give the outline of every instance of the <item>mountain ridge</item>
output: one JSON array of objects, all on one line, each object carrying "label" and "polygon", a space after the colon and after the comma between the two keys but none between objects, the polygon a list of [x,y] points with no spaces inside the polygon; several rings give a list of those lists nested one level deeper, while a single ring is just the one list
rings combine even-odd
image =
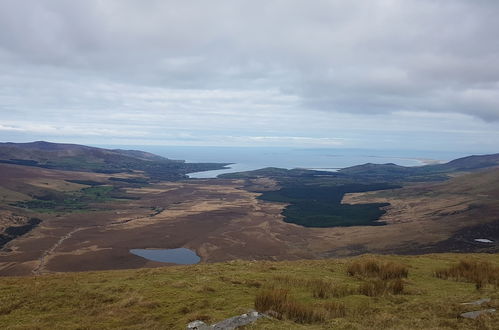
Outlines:
[{"label": "mountain ridge", "polygon": [[105,173],[113,173],[139,171],[146,173],[151,179],[164,180],[174,180],[186,178],[187,173],[209,170],[222,169],[227,163],[187,163],[183,160],[174,160],[147,152],[138,150],[108,149],[75,144],[55,143],[43,141],[36,141],[27,143],[14,143],[10,142],[0,143],[0,163],[4,163],[39,167],[51,169]]}]

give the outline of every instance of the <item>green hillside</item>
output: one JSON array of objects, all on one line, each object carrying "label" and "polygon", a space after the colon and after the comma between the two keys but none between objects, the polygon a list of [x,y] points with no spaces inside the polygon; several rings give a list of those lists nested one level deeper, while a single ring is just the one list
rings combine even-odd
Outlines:
[{"label": "green hillside", "polygon": [[[273,318],[260,320],[248,329],[449,329],[493,329],[499,322],[499,314],[484,315],[475,321],[458,317],[462,312],[499,307],[498,277],[499,255],[494,254],[470,255],[440,254],[417,256],[364,256],[353,259],[278,262],[260,261],[234,261],[226,263],[118,271],[56,274],[32,277],[0,278],[0,327],[11,329],[55,328],[86,329],[124,328],[131,329],[183,329],[189,321],[199,319],[212,323],[243,313],[253,308],[273,310]],[[462,260],[466,260],[465,266],[473,268],[473,273],[459,273],[459,278],[453,277],[453,268]],[[480,306],[461,305],[482,298],[492,298],[490,302]]]},{"label": "green hillside", "polygon": [[210,170],[222,169],[227,164],[215,163],[187,163],[182,160],[173,160],[146,152],[135,150],[107,149],[86,146],[82,145],[53,143],[42,141],[28,143],[0,143],[0,163],[40,167],[50,169],[104,173],[114,173],[138,171],[143,172],[150,178],[154,180],[176,180],[186,178],[187,173]]}]

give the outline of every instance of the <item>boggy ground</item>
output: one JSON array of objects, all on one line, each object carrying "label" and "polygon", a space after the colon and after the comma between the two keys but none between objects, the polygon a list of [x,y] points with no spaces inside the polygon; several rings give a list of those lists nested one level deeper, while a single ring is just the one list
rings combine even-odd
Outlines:
[{"label": "boggy ground", "polygon": [[[378,232],[380,240],[395,238],[389,232],[394,230],[398,231],[398,244],[390,249],[383,248],[371,251],[398,253],[406,253],[417,254],[433,252],[499,252],[499,169],[495,168],[474,173],[460,174],[446,182],[429,184],[418,184],[405,187],[401,189],[362,193],[346,194],[342,203],[360,203],[387,202],[391,205],[385,208],[386,212],[380,219],[388,224],[383,232]],[[484,243],[476,242],[477,237],[491,239],[494,243]],[[367,243],[371,248],[375,248],[373,244]]]},{"label": "boggy ground", "polygon": [[[20,191],[24,199],[47,189],[59,191],[76,191],[88,186],[64,180],[90,180],[109,185],[110,175],[49,170],[13,165],[2,165],[2,187],[7,193],[2,205],[3,212],[28,217],[36,216],[44,221],[30,232],[7,243],[0,253],[0,275],[25,275],[55,272],[118,269],[161,266],[165,263],[152,262],[128,252],[135,248],[172,248],[185,247],[195,250],[205,263],[237,259],[254,260],[281,260],[306,259],[353,255],[368,252],[422,253],[426,248],[447,240],[466,227],[491,223],[498,218],[497,191],[497,170],[475,174],[463,181],[461,177],[442,184],[431,184],[389,191],[349,196],[342,202],[389,201],[392,205],[383,219],[389,225],[328,228],[308,228],[283,222],[281,213],[286,204],[268,202],[257,199],[259,194],[248,190],[266,190],[278,188],[272,180],[261,178],[255,180],[203,179],[174,182],[157,182],[144,186],[136,185],[120,186],[120,193],[128,198],[103,199],[91,205],[91,209],[68,212],[31,212],[11,206],[6,202],[18,200]],[[116,175],[112,177],[141,177],[141,172]],[[481,183],[479,188],[470,189],[474,182]]]},{"label": "boggy ground", "polygon": [[277,222],[282,206],[269,204],[256,199],[256,194],[242,190],[240,182],[228,180],[214,183],[209,180],[197,180],[192,182],[157,183],[141,188],[127,188],[127,196],[139,199],[111,200],[96,204],[92,211],[64,213],[45,213],[35,214],[44,220],[39,226],[27,234],[7,243],[0,255],[0,273],[13,275],[36,274],[52,271],[69,271],[103,269],[132,268],[165,265],[145,260],[129,253],[130,248],[174,248],[182,246],[195,249],[205,262],[238,258],[267,259],[292,257],[284,242],[272,239],[274,232],[266,230],[272,221]]}]

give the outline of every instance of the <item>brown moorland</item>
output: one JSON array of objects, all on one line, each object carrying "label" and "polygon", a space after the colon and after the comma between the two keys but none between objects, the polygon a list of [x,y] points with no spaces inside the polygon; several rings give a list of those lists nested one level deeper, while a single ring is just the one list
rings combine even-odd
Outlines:
[{"label": "brown moorland", "polygon": [[[248,190],[260,187],[264,190],[278,189],[274,181],[264,178],[242,180],[216,179],[203,179],[153,183],[146,185],[131,185],[109,180],[111,174],[51,170],[24,166],[1,164],[1,188],[16,193],[1,202],[3,223],[16,216],[18,220],[37,217],[43,220],[36,228],[6,244],[0,253],[0,275],[25,275],[49,272],[118,269],[160,266],[165,264],[146,260],[128,252],[133,248],[172,248],[185,247],[195,250],[205,263],[237,259],[292,260],[354,255],[369,251],[380,253],[421,253],[435,249],[441,243],[452,239],[457,232],[482,225],[488,225],[497,221],[499,210],[498,200],[499,170],[495,169],[460,176],[443,183],[422,184],[394,190],[347,195],[343,202],[352,203],[378,201],[389,201],[391,205],[382,220],[388,222],[387,226],[369,226],[326,228],[306,228],[282,221],[281,213],[286,204],[268,202],[257,199],[259,194]],[[116,185],[126,199],[107,199],[91,204],[91,210],[68,212],[35,212],[12,206],[10,202],[22,196],[32,196],[49,191],[77,191],[87,186],[65,180],[76,180],[98,181],[106,186]],[[466,243],[476,249],[494,249],[498,245],[478,243],[468,238],[461,246]],[[141,178],[142,173],[112,174],[112,177]]]}]

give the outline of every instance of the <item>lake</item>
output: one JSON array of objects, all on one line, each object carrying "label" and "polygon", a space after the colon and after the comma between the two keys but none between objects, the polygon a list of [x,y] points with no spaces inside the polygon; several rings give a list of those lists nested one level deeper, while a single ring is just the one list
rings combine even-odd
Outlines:
[{"label": "lake", "polygon": [[131,249],[130,251],[131,253],[149,260],[153,261],[179,264],[183,265],[192,264],[197,264],[201,260],[199,256],[193,251],[189,249],[185,248],[177,248],[175,249]]}]

